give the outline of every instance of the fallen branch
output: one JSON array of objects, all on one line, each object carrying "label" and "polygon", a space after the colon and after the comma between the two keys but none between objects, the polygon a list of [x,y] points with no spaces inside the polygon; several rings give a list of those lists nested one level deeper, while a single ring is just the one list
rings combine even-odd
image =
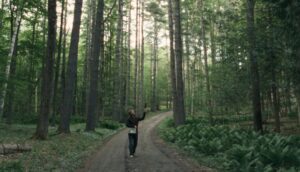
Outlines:
[{"label": "fallen branch", "polygon": [[32,147],[31,149],[31,146],[23,144],[0,144],[0,155],[14,154],[15,153],[26,152],[31,151]]}]

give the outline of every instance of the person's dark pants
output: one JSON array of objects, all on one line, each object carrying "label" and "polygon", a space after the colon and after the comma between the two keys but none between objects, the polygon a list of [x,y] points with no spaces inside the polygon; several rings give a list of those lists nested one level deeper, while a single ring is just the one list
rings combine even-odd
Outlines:
[{"label": "person's dark pants", "polygon": [[134,155],[137,145],[138,137],[138,136],[139,135],[130,133],[128,134],[129,138],[129,149],[130,155]]}]

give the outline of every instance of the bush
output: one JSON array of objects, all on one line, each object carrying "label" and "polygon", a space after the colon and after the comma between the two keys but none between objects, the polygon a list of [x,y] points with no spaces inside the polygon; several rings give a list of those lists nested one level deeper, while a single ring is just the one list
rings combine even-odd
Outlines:
[{"label": "bush", "polygon": [[21,115],[15,116],[13,120],[16,122],[14,123],[23,124],[36,124],[37,122],[37,118],[38,118],[36,114],[25,114]]},{"label": "bush", "polygon": [[[210,126],[207,119],[191,118],[187,120],[187,124],[176,128],[167,126],[169,128],[162,129],[161,132],[162,137],[166,140],[177,145],[186,151],[193,155],[220,156],[215,158],[223,158],[222,166],[221,168],[230,171],[268,171],[289,170],[293,171],[293,169],[300,170],[300,136],[290,136],[286,137],[278,134],[269,134],[261,135],[252,131],[235,128],[231,128],[224,126]],[[171,125],[172,121],[169,119],[166,123]]]},{"label": "bush", "polygon": [[111,120],[103,120],[105,121],[100,121],[99,123],[99,127],[113,130],[116,130],[122,127],[123,125],[118,122]]},{"label": "bush", "polygon": [[292,111],[294,112],[290,112],[288,113],[288,117],[293,118],[297,118],[298,114],[298,112],[296,111]]},{"label": "bush", "polygon": [[[85,123],[86,122],[86,118],[83,116],[79,116],[75,115],[77,116],[72,116],[71,119],[71,124]],[[60,121],[58,120],[57,120],[58,122]]]}]

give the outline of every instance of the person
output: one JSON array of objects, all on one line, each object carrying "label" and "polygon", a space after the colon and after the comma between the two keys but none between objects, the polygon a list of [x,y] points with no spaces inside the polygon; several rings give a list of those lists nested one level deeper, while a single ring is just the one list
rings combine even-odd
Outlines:
[{"label": "person", "polygon": [[137,117],[134,110],[129,108],[128,113],[129,116],[126,123],[126,125],[129,129],[128,133],[129,143],[129,149],[130,157],[132,158],[134,156],[138,141],[138,127],[139,121],[141,121],[145,119],[146,112],[144,110],[143,116],[139,118],[140,117]]}]

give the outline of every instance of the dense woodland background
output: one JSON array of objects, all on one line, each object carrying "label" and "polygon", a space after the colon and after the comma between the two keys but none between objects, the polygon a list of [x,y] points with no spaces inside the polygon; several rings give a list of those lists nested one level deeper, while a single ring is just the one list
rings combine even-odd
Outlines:
[{"label": "dense woodland background", "polygon": [[[0,101],[1,123],[37,123],[36,138],[46,138],[48,125],[58,125],[58,132],[66,133],[70,132],[70,121],[86,121],[86,130],[94,130],[97,121],[107,117],[122,122],[126,117],[126,109],[133,106],[140,115],[145,105],[153,111],[173,108],[176,125],[184,124],[186,116],[202,113],[209,116],[210,121],[220,116],[232,118],[246,118],[254,123],[254,130],[263,131],[263,123],[271,123],[276,132],[280,132],[282,119],[290,119],[299,125],[300,117],[300,49],[299,45],[300,35],[300,3],[295,0],[256,0],[185,0],[180,2],[176,0],[137,1],[115,0],[82,1],[58,0],[39,1],[35,0],[2,0],[0,12],[0,84],[1,88]],[[73,24],[69,21],[74,18]]]}]

